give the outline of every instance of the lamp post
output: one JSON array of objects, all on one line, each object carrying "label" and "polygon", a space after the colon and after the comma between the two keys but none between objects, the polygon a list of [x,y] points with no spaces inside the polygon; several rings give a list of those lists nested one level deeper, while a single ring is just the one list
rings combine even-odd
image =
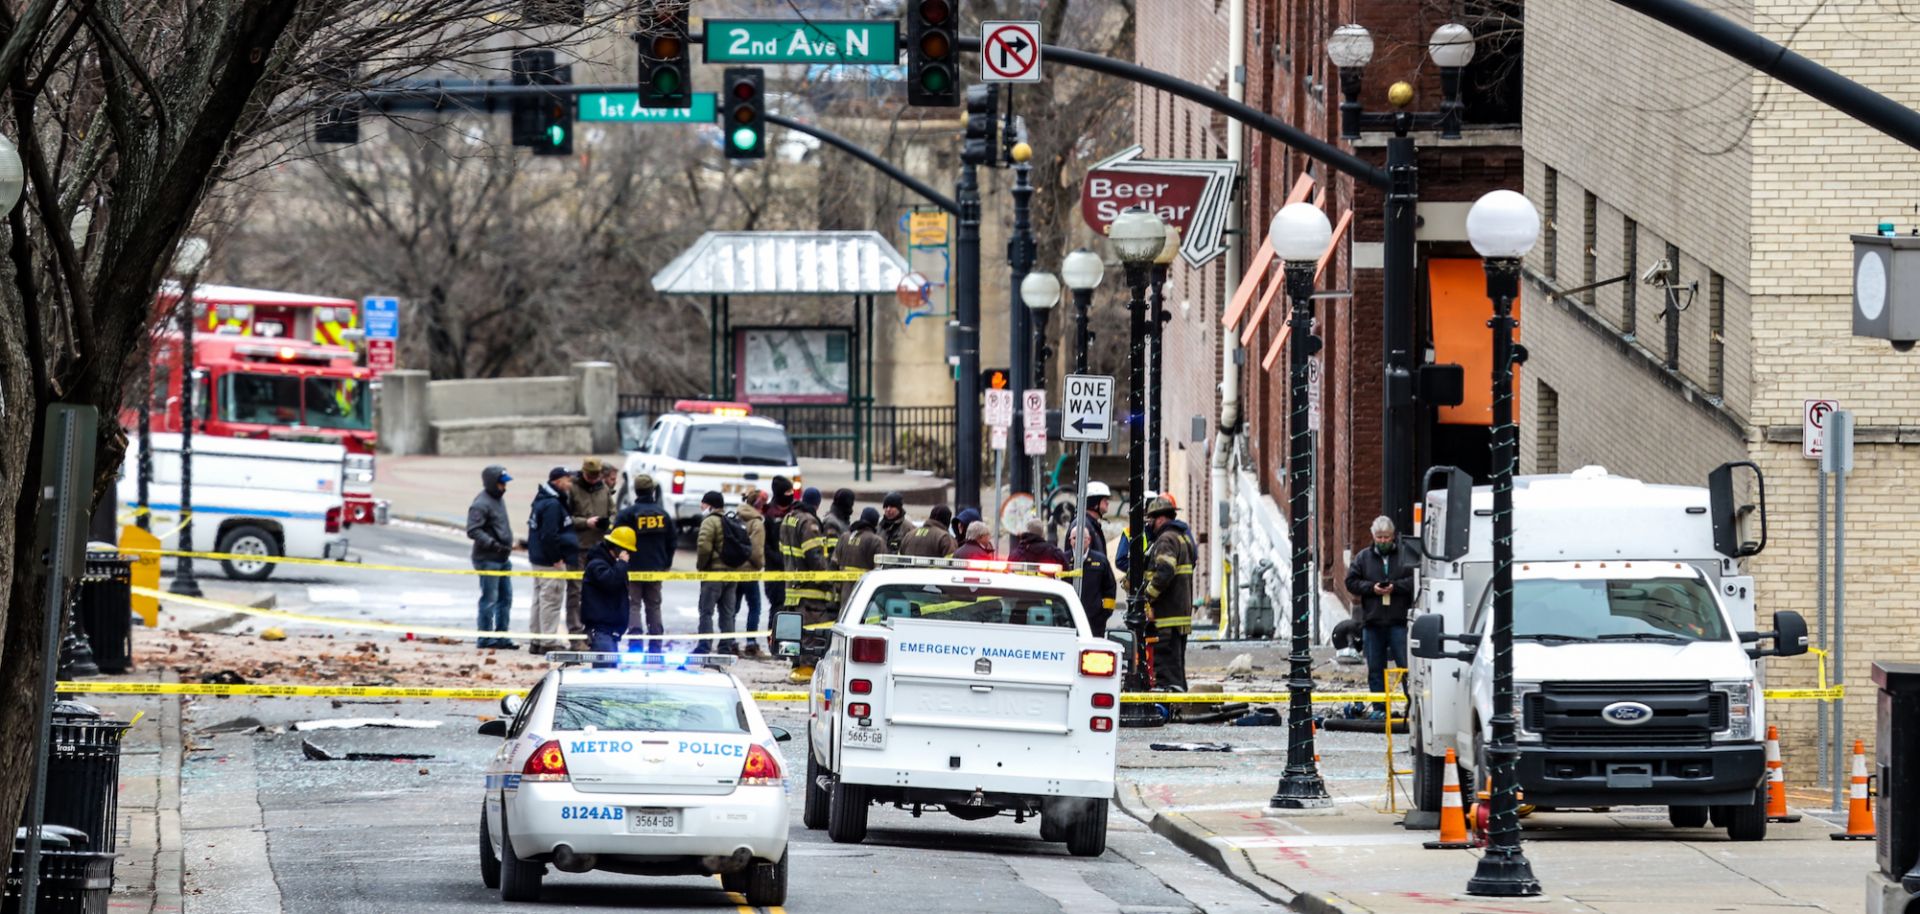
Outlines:
[{"label": "lamp post", "polygon": [[195,414],[194,390],[196,381],[194,339],[198,317],[194,299],[197,280],[207,261],[210,248],[206,239],[191,235],[181,241],[175,255],[174,270],[181,278],[180,318],[182,329],[182,361],[180,405],[181,436],[180,451],[180,522],[178,547],[182,553],[176,560],[176,570],[169,589],[172,593],[195,597],[203,596],[195,574],[191,554],[194,550],[192,512],[192,442]]},{"label": "lamp post", "polygon": [[1147,488],[1157,492],[1163,491],[1164,485],[1161,469],[1162,438],[1164,433],[1163,386],[1164,324],[1171,319],[1171,314],[1164,309],[1164,287],[1172,264],[1177,257],[1180,243],[1180,229],[1168,223],[1165,228],[1165,242],[1153,261],[1151,280],[1149,339],[1150,346],[1147,415],[1147,439],[1150,444],[1148,455]]},{"label": "lamp post", "polygon": [[[1058,277],[1048,272],[1028,272],[1022,278],[1019,287],[1020,299],[1031,313],[1032,337],[1027,341],[1032,347],[1032,388],[1046,387],[1045,357],[1048,351],[1046,344],[1046,331],[1051,313],[1061,298],[1061,283]],[[1029,478],[1037,489],[1045,483],[1044,467],[1045,453],[1020,461],[1023,465],[1030,463],[1032,472]],[[1051,491],[1033,491],[1037,504],[1048,504]],[[1016,154],[1027,147],[1025,143],[1015,145]],[[1032,247],[1030,238],[1027,245],[1030,259]]]},{"label": "lamp post", "polygon": [[1150,623],[1146,620],[1145,595],[1144,511],[1146,431],[1143,419],[1145,392],[1145,349],[1148,335],[1147,292],[1153,262],[1165,243],[1165,223],[1156,213],[1136,205],[1123,211],[1111,224],[1107,235],[1123,265],[1129,292],[1130,334],[1127,426],[1129,431],[1128,600],[1127,622],[1147,659],[1144,664],[1129,664],[1129,678],[1144,672],[1145,680],[1135,679],[1136,686],[1151,687],[1153,683],[1152,656],[1147,639]]},{"label": "lamp post", "polygon": [[[1031,227],[1030,202],[1034,189],[1030,182],[1031,147],[1025,143],[1014,143],[1009,150],[1014,178],[1011,190],[1014,205],[1012,230],[1007,244],[1007,253],[1011,276],[1011,286],[1025,302],[1025,280],[1034,265],[1035,250]],[[1037,369],[1037,350],[1033,338],[1045,315],[1031,313],[1032,304],[1022,307],[1016,303],[1010,316],[1010,372],[1017,395],[1027,389],[1044,387],[1044,377]],[[1029,457],[1023,454],[1011,460],[1010,491],[1033,493],[1035,464],[1045,456]]]},{"label": "lamp post", "polygon": [[1284,206],[1273,218],[1269,231],[1270,243],[1283,261],[1284,281],[1292,306],[1289,324],[1289,537],[1292,556],[1290,586],[1292,615],[1289,689],[1288,748],[1286,768],[1268,808],[1283,811],[1328,809],[1333,803],[1315,763],[1312,718],[1312,682],[1309,622],[1312,580],[1309,506],[1313,447],[1308,431],[1308,357],[1318,350],[1321,341],[1313,335],[1313,293],[1315,266],[1332,241],[1331,225],[1321,208],[1305,202]]},{"label": "lamp post", "polygon": [[1525,360],[1525,350],[1515,345],[1512,304],[1519,292],[1520,259],[1532,248],[1540,229],[1539,215],[1524,195],[1508,190],[1496,190],[1481,197],[1470,210],[1465,224],[1470,243],[1485,260],[1488,295],[1492,302],[1492,392],[1491,483],[1493,498],[1492,654],[1493,658],[1492,741],[1486,753],[1491,776],[1489,843],[1466,890],[1472,895],[1527,896],[1540,894],[1541,888],[1522,849],[1516,799],[1515,764],[1518,758],[1513,707],[1512,480],[1517,459],[1517,432],[1512,413],[1513,366]]},{"label": "lamp post", "polygon": [[[1104,278],[1105,266],[1100,257],[1083,247],[1063,258],[1061,273],[1072,294],[1075,313],[1074,374],[1086,374],[1089,370],[1089,352],[1091,337],[1088,317],[1093,292]],[[1076,483],[1075,517],[1068,530],[1076,530],[1086,524],[1087,498],[1086,494],[1089,481],[1089,452],[1087,444],[1082,442],[1079,449]],[[1070,537],[1073,550],[1074,568],[1080,573],[1075,582],[1076,592],[1085,606],[1085,562],[1091,539],[1090,531],[1076,542]]]},{"label": "lamp post", "polygon": [[1405,110],[1414,97],[1413,86],[1403,81],[1390,86],[1388,100],[1395,110],[1389,113],[1366,113],[1359,100],[1364,69],[1373,55],[1374,43],[1366,28],[1355,23],[1338,27],[1327,42],[1329,58],[1338,70],[1342,96],[1339,118],[1343,140],[1359,140],[1362,128],[1392,131],[1385,146],[1389,184],[1385,199],[1383,266],[1384,446],[1382,450],[1382,513],[1394,519],[1399,530],[1410,531],[1420,446],[1417,408],[1446,405],[1421,399],[1419,379],[1425,367],[1417,364],[1415,291],[1418,262],[1416,243],[1418,190],[1416,149],[1409,132],[1415,128],[1437,129],[1442,138],[1459,138],[1461,123],[1461,71],[1474,55],[1474,37],[1468,27],[1451,22],[1436,29],[1428,43],[1429,55],[1440,71],[1444,99],[1438,112],[1416,113]]}]

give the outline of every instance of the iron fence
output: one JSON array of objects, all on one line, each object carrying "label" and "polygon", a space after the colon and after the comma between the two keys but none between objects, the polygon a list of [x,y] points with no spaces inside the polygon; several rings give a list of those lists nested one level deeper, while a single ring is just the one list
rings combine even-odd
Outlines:
[{"label": "iron fence", "polygon": [[[956,410],[950,406],[910,406],[876,405],[865,411],[865,428],[860,431],[867,445],[864,456],[875,464],[893,465],[952,478]],[[770,404],[754,406],[754,413],[783,425],[798,457],[855,460],[856,411],[853,405]],[[678,399],[696,399],[666,395],[622,394],[619,401],[624,446],[635,446],[655,417],[670,410]]]}]

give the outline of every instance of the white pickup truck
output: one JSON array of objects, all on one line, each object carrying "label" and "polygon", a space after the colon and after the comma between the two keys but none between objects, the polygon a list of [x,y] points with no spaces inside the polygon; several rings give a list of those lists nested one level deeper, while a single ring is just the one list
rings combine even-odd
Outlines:
[{"label": "white pickup truck", "polygon": [[[342,471],[347,453],[342,445],[196,436],[193,446],[192,514],[195,549],[230,554],[345,560],[349,542],[342,532],[346,512]],[[180,435],[153,433],[153,474],[148,491],[153,530],[166,549],[177,549],[180,520]],[[133,510],[138,504],[137,470],[139,454],[137,441],[131,444],[122,465],[116,493],[123,511]],[[271,575],[276,565],[269,560],[222,559],[223,572],[232,579],[261,580]]]},{"label": "white pickup truck", "polygon": [[[1074,856],[1097,856],[1105,850],[1109,799],[1113,795],[1122,664],[1118,645],[1093,635],[1072,588],[1044,574],[1047,566],[883,556],[882,567],[862,577],[832,628],[831,643],[811,678],[804,823],[842,844],[864,840],[870,803],[893,804],[918,816],[931,807],[969,822],[1009,813],[1018,822],[1037,815],[1043,840],[1064,841]],[[799,614],[783,612],[776,622],[776,641],[798,641]]]}]

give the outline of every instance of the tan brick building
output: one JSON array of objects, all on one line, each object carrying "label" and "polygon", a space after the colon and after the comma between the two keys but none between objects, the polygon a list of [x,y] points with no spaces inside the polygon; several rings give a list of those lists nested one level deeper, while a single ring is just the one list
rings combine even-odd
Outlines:
[{"label": "tan brick building", "polygon": [[[1765,470],[1770,523],[1768,549],[1748,563],[1757,580],[1762,624],[1774,610],[1797,609],[1816,627],[1816,462],[1801,456],[1802,400],[1829,396],[1856,413],[1859,446],[1849,486],[1845,676],[1854,696],[1846,710],[1845,738],[1872,739],[1871,660],[1920,660],[1920,617],[1911,600],[1920,554],[1920,523],[1910,511],[1912,481],[1920,472],[1920,358],[1850,334],[1851,234],[1892,219],[1903,234],[1920,222],[1920,154],[1665,27],[1612,4],[1573,0],[1533,0],[1527,4],[1526,192],[1542,212],[1546,230],[1530,258],[1523,337],[1532,353],[1523,382],[1522,470],[1562,471],[1590,463],[1653,481],[1702,484],[1708,470],[1727,460],[1752,460]],[[1722,1],[1711,7],[1908,106],[1920,106],[1907,66],[1920,46],[1920,22],[1879,6],[1790,0]],[[1791,778],[1812,779],[1813,704],[1776,705]],[[1815,660],[1773,661],[1770,686],[1811,685]],[[1623,275],[1626,281],[1546,302],[1549,295]],[[1640,277],[1664,259],[1671,268],[1666,284],[1646,285]]]}]

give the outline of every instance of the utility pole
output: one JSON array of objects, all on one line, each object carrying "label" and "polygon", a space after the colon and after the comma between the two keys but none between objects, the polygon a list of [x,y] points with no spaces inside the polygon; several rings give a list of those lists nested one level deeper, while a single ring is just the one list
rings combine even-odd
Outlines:
[{"label": "utility pole", "polygon": [[1403,110],[1393,114],[1394,135],[1387,140],[1387,166],[1389,185],[1386,195],[1383,254],[1384,262],[1382,329],[1385,352],[1384,440],[1382,500],[1385,513],[1402,533],[1411,535],[1414,478],[1418,464],[1419,437],[1414,387],[1416,234],[1418,193],[1415,143],[1408,134],[1413,116]]},{"label": "utility pole", "polygon": [[956,430],[956,461],[954,479],[956,514],[960,508],[980,506],[980,449],[982,445],[982,417],[980,413],[980,376],[979,335],[980,313],[980,225],[981,211],[976,162],[963,156],[961,176],[956,187],[956,197],[960,208],[955,246],[955,309],[960,338],[958,372],[955,382]]}]

